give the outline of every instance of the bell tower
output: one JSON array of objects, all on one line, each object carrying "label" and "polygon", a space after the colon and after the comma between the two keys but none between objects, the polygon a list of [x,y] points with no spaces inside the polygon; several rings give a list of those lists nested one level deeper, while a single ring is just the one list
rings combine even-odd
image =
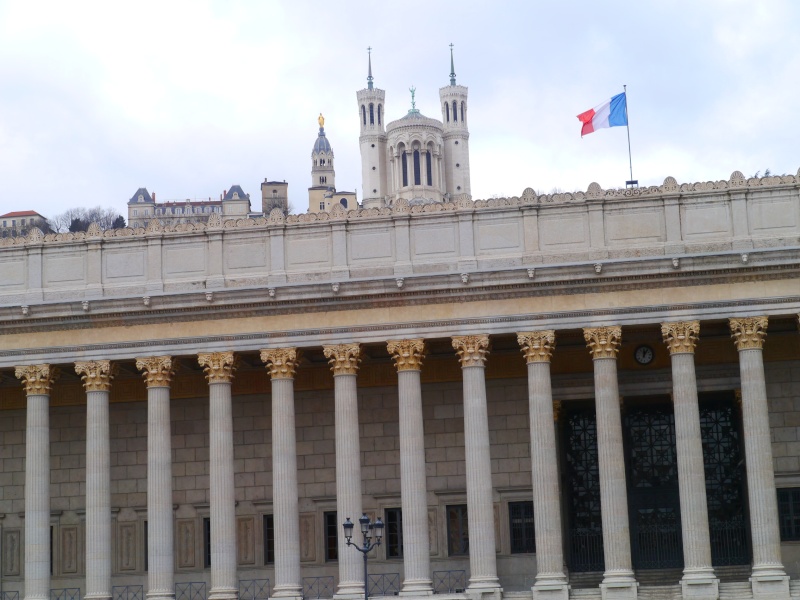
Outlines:
[{"label": "bell tower", "polygon": [[371,46],[368,50],[368,65],[367,88],[357,91],[358,115],[360,126],[360,134],[359,138],[362,162],[362,188],[363,198],[362,203],[365,208],[382,207],[386,206],[387,182],[387,139],[385,131],[385,90],[374,88],[371,61]]},{"label": "bell tower", "polygon": [[456,76],[454,68],[453,47],[450,43],[451,61],[450,85],[440,88],[439,92],[442,111],[443,135],[445,150],[445,185],[447,194],[452,199],[465,194],[471,198],[469,157],[468,104],[468,87],[456,85]]}]

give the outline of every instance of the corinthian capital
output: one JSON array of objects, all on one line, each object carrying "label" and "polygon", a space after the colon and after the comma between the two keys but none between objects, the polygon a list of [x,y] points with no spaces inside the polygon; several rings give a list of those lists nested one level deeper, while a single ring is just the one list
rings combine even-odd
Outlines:
[{"label": "corinthian capital", "polygon": [[97,391],[109,392],[111,387],[111,383],[118,371],[118,365],[112,363],[108,360],[103,360],[99,361],[75,362],[75,372],[80,375],[86,392]]},{"label": "corinthian capital", "polygon": [[671,355],[676,354],[694,353],[695,347],[699,336],[700,326],[699,321],[693,321],[671,322],[661,324],[661,330],[664,343],[666,344]]},{"label": "corinthian capital", "polygon": [[550,362],[555,345],[555,330],[540,330],[542,331],[519,332],[517,339],[527,363],[544,362]]},{"label": "corinthian capital", "polygon": [[325,357],[329,359],[329,363],[334,376],[343,375],[356,375],[360,360],[360,344],[355,343],[353,344],[342,344],[327,346],[323,346],[323,352]]},{"label": "corinthian capital", "polygon": [[226,352],[198,353],[198,362],[204,369],[205,374],[209,384],[220,383],[230,383],[233,378],[233,374],[236,368],[236,363],[234,353],[230,351]]},{"label": "corinthian capital", "polygon": [[173,361],[172,357],[168,356],[154,356],[152,357],[142,357],[136,359],[136,368],[141,371],[147,387],[170,387],[171,379],[177,366],[177,361]]},{"label": "corinthian capital", "polygon": [[762,349],[769,319],[766,315],[761,317],[733,318],[729,319],[730,328],[737,351],[752,349]]},{"label": "corinthian capital", "polygon": [[452,346],[455,349],[462,367],[485,366],[486,357],[489,353],[489,339],[488,335],[470,335],[466,336],[452,337]]},{"label": "corinthian capital", "polygon": [[265,363],[272,379],[294,379],[298,363],[302,355],[300,351],[295,348],[279,348],[277,349],[262,349],[260,353],[261,360]]},{"label": "corinthian capital", "polygon": [[60,374],[58,369],[48,364],[40,364],[36,365],[20,366],[15,368],[15,376],[22,381],[25,387],[26,395],[49,395],[53,384]]},{"label": "corinthian capital", "polygon": [[587,328],[583,328],[584,337],[593,359],[612,358],[616,358],[621,340],[621,326],[603,326],[605,327]]},{"label": "corinthian capital", "polygon": [[396,367],[398,371],[421,371],[422,363],[425,357],[426,350],[422,339],[407,339],[405,340],[391,340],[387,342],[387,348],[393,359]]}]

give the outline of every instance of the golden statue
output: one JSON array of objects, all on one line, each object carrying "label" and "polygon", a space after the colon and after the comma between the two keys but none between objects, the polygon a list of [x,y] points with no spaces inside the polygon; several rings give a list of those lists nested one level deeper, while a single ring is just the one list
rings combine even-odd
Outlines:
[{"label": "golden statue", "polygon": [[318,118],[318,121],[320,128],[324,127],[324,121],[325,121],[323,116],[321,112]]}]

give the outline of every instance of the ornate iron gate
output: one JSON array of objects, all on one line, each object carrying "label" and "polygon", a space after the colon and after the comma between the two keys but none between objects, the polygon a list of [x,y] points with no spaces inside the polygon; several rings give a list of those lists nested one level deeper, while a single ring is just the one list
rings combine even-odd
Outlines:
[{"label": "ornate iron gate", "polygon": [[748,522],[745,510],[745,487],[741,440],[738,424],[738,411],[730,394],[701,395],[700,417],[705,465],[706,487],[712,557],[712,563],[716,566],[750,564],[750,556]]},{"label": "ornate iron gate", "polygon": [[627,478],[632,558],[635,569],[681,568],[683,561],[674,417],[671,404],[651,404],[648,398],[648,406],[633,406],[626,409],[623,420],[626,438]]},{"label": "ornate iron gate", "polygon": [[568,504],[567,511],[569,519],[568,540],[569,567],[573,571],[604,571],[604,563],[598,461],[596,418],[594,406],[584,408],[571,411],[565,415],[563,427],[565,455],[564,470],[565,490]]}]

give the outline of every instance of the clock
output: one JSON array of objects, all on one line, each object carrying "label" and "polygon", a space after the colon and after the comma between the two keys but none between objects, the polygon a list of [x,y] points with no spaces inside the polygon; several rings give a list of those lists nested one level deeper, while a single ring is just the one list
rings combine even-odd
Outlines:
[{"label": "clock", "polygon": [[634,357],[637,363],[641,365],[648,365],[653,361],[654,357],[654,350],[649,346],[645,345],[641,345],[636,348],[634,353]]}]

